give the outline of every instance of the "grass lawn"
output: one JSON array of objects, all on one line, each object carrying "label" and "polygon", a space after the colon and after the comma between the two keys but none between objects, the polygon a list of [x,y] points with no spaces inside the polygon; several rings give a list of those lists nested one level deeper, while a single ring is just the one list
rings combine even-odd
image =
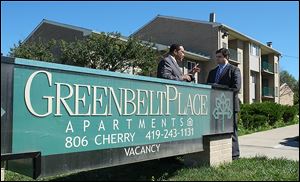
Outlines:
[{"label": "grass lawn", "polygon": [[[182,159],[178,157],[174,157],[150,161],[126,165],[116,167],[112,168],[100,169],[72,174],[61,176],[50,177],[38,180],[53,181],[64,181],[99,180],[142,180],[153,181],[172,180],[176,181],[211,180],[217,180],[215,181],[224,180],[228,181],[237,180],[255,180],[264,181],[268,180],[283,181],[299,181],[299,161],[295,161],[283,159],[269,159],[266,157],[260,156],[262,157],[246,158],[241,158],[240,160],[234,161],[230,164],[225,164],[218,167],[213,167],[205,166],[190,168],[183,166]],[[16,181],[21,180],[32,180],[32,179],[22,175],[10,171],[6,171],[5,180],[12,180]]]}]

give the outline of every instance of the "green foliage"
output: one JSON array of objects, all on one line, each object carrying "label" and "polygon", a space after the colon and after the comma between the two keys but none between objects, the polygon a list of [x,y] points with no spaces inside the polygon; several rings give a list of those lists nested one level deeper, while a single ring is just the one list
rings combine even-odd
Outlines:
[{"label": "green foliage", "polygon": [[47,42],[46,43],[40,39],[34,42],[22,43],[20,40],[17,45],[15,44],[14,43],[14,47],[10,49],[9,56],[12,57],[18,57],[28,59],[39,60],[49,62],[54,62],[55,60],[55,58],[52,52],[57,42],[54,40]]},{"label": "green foliage", "polygon": [[299,111],[298,105],[294,105],[296,106],[282,106],[283,114],[283,120],[285,123],[292,122],[292,121],[298,113]]},{"label": "green foliage", "polygon": [[[165,159],[154,160],[143,162],[119,166],[103,169],[99,169],[64,175],[44,178],[38,180],[45,181],[122,181],[126,180],[131,181],[299,181],[299,161],[288,160],[283,158],[270,159],[264,156],[257,156],[252,158],[242,158],[233,162],[216,167],[210,167],[205,165],[191,168],[185,166],[175,158],[167,160]],[[10,171],[6,171],[5,177],[7,181],[28,181],[31,179],[24,176]]]},{"label": "green foliage", "polygon": [[93,33],[85,38],[79,39],[69,42],[62,40],[45,42],[40,39],[34,42],[27,42],[23,44],[20,42],[11,49],[10,56],[38,60],[43,61],[47,61],[78,66],[112,71],[127,72],[132,69],[134,74],[153,76],[155,75],[158,59],[159,61],[158,52],[153,47],[154,45],[150,43],[144,43],[131,37],[127,40],[121,40],[121,34],[117,33]]},{"label": "green foliage", "polygon": [[281,109],[280,105],[275,103],[267,102],[263,102],[263,103],[243,104],[242,103],[241,110],[241,121],[243,122],[243,126],[250,129],[257,128],[266,124],[273,125],[275,124],[275,122],[282,118],[283,111]]},{"label": "green foliage", "polygon": [[175,175],[171,176],[168,180],[185,181],[282,181],[299,180],[299,174],[298,176],[299,166],[299,161],[285,160],[284,158],[274,159],[269,159],[264,156],[258,156],[251,158],[242,158],[239,160],[234,161],[230,164],[224,164],[217,167],[207,167],[187,168],[182,169],[178,171]]},{"label": "green foliage", "polygon": [[254,132],[259,131],[280,127],[291,124],[295,124],[296,115],[298,114],[299,110],[299,105],[291,106],[281,105],[276,103],[270,102],[261,102],[263,103],[241,104],[241,110],[239,114],[239,118],[238,123],[239,134],[246,134]]},{"label": "green foliage", "polygon": [[297,80],[290,74],[286,71],[284,70],[280,72],[280,84],[286,83],[294,92],[294,88],[295,90]]},{"label": "green foliage", "polygon": [[295,106],[297,103],[299,106],[299,80],[297,80],[297,81],[294,88],[293,93],[294,91],[294,102]]},{"label": "green foliage", "polygon": [[291,89],[294,93],[294,104],[298,104],[299,102],[299,80],[297,80],[293,77],[294,76],[290,74],[286,71],[284,70],[280,72],[280,84],[286,83]]}]

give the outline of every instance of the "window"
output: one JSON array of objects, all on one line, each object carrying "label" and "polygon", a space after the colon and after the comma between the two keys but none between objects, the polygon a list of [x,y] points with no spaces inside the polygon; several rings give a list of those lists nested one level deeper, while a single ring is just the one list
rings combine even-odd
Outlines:
[{"label": "window", "polygon": [[278,87],[275,87],[275,97],[278,97]]},{"label": "window", "polygon": [[275,65],[274,72],[277,73],[278,71],[278,64],[276,62]]},{"label": "window", "polygon": [[263,87],[269,87],[269,80],[264,78],[263,79],[262,81]]},{"label": "window", "polygon": [[256,83],[256,76],[253,72],[251,76],[252,80],[252,83]]},{"label": "window", "polygon": [[222,48],[227,48],[227,45],[224,41],[222,44]]},{"label": "window", "polygon": [[251,54],[255,56],[259,56],[259,47],[256,45],[255,44],[251,44],[250,50]]}]

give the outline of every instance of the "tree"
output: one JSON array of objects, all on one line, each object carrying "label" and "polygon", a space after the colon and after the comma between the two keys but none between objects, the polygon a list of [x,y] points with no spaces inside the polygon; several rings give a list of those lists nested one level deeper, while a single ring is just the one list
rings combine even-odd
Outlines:
[{"label": "tree", "polygon": [[12,57],[18,57],[28,59],[39,60],[49,62],[53,62],[55,61],[55,57],[52,52],[53,49],[56,44],[56,40],[52,40],[46,43],[39,39],[38,41],[26,43],[22,43],[20,40],[17,45],[15,43],[13,48],[10,48],[9,56]]},{"label": "tree", "polygon": [[[59,62],[59,63],[105,70],[124,72],[130,69],[138,68],[135,74],[154,76],[156,70],[157,62],[159,58],[158,52],[153,47],[155,46],[151,43],[144,43],[131,37],[127,40],[121,40],[121,34],[117,33],[94,33],[83,39],[77,39],[73,42],[69,42],[62,40],[57,41],[53,40],[46,42],[40,40],[36,42],[28,42],[23,45],[20,41],[18,46],[11,49],[10,56],[46,61]],[[55,48],[59,48],[59,51],[53,52]]]},{"label": "tree", "polygon": [[297,104],[299,104],[299,80],[297,80],[297,82],[295,86],[294,95],[294,102],[295,106]]},{"label": "tree", "polygon": [[292,75],[287,72],[287,71],[284,70],[280,72],[280,84],[286,83],[291,89],[294,93],[294,104],[298,104],[299,102],[299,80],[296,80]]}]

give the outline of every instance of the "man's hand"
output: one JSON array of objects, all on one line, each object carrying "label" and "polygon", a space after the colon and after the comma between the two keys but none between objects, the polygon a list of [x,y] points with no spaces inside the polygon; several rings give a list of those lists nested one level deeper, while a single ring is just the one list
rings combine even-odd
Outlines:
[{"label": "man's hand", "polygon": [[191,69],[193,70],[189,73],[194,74],[197,72],[200,72],[200,67],[197,66],[200,64],[195,64],[197,65],[193,68]]},{"label": "man's hand", "polygon": [[186,74],[182,76],[182,79],[186,81],[189,81],[190,83],[191,79],[190,75]]}]

